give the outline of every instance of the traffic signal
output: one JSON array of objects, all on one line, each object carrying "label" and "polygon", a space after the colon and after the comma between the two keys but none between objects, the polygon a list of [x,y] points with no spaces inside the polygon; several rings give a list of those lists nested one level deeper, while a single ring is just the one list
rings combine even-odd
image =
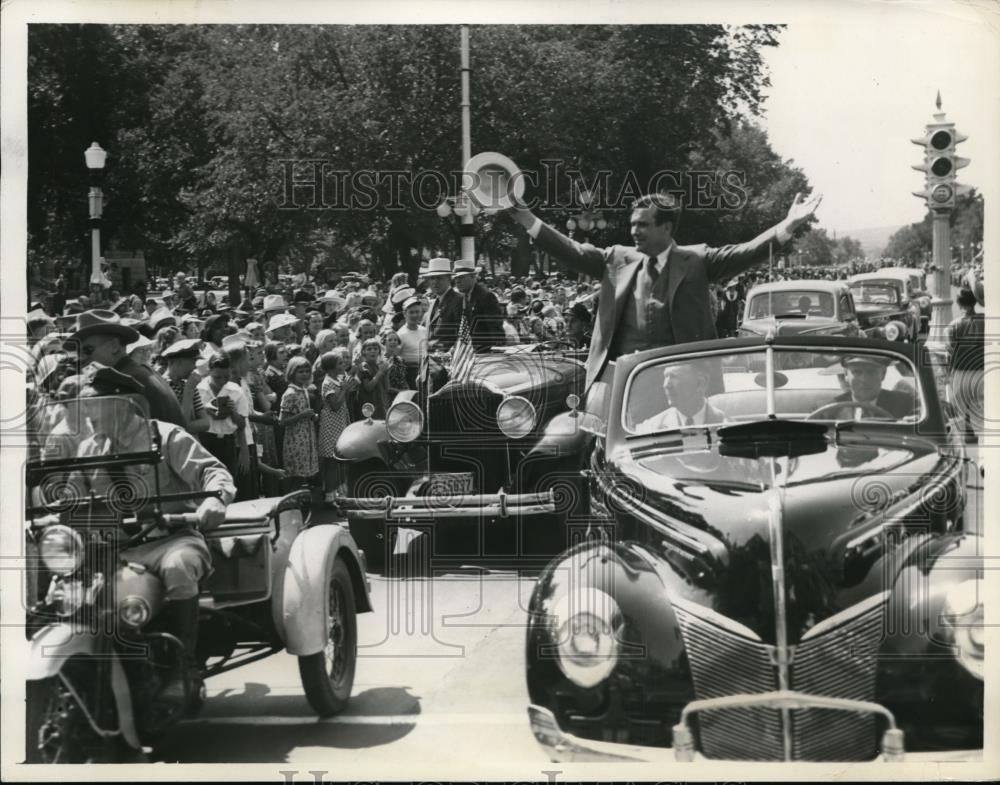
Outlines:
[{"label": "traffic signal", "polygon": [[[911,168],[925,173],[925,190],[913,194],[926,200],[930,209],[949,209],[955,206],[956,197],[970,191],[970,187],[957,183],[956,172],[970,163],[969,159],[963,158],[956,154],[956,145],[969,138],[956,130],[954,123],[946,121],[944,113],[939,112],[934,115],[934,121],[926,126],[924,136],[912,139],[913,143],[924,147],[925,153],[924,162]],[[940,109],[940,95],[936,106]]]}]

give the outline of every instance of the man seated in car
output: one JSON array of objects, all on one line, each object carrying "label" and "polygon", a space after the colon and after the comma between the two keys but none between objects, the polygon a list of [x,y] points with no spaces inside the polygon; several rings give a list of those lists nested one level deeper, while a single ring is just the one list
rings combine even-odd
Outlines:
[{"label": "man seated in car", "polygon": [[703,364],[691,362],[668,365],[664,370],[663,387],[669,406],[666,410],[643,421],[636,428],[637,433],[649,433],[657,431],[723,423],[728,421],[726,414],[709,403],[706,396],[709,388],[710,372]]},{"label": "man seated in car", "polygon": [[[844,359],[842,363],[847,390],[833,399],[833,403],[844,402],[838,412],[854,410],[854,418],[873,418],[884,417],[887,413],[897,420],[914,414],[916,406],[914,394],[902,391],[883,389],[883,385],[891,359],[872,355],[856,355]],[[877,407],[881,412],[871,407]],[[837,410],[830,409],[836,414]]]},{"label": "man seated in car", "polygon": [[798,300],[798,311],[805,315],[809,314],[811,306],[811,298],[807,295],[802,295]]}]

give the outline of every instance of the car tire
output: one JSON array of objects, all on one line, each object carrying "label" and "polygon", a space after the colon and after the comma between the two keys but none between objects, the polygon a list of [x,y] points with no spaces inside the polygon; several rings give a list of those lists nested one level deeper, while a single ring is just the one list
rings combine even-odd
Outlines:
[{"label": "car tire", "polygon": [[298,662],[301,681],[309,704],[320,717],[328,717],[338,714],[346,707],[352,691],[355,673],[357,653],[357,626],[355,598],[350,573],[343,559],[337,557],[331,566],[328,578],[328,640],[325,649],[312,655],[298,657]]}]

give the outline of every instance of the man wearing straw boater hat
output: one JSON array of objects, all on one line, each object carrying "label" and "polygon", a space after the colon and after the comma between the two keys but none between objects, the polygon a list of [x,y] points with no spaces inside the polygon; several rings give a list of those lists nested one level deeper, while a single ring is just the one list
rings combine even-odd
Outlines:
[{"label": "man wearing straw boater hat", "polygon": [[79,314],[73,338],[77,343],[81,367],[93,363],[112,368],[132,378],[142,386],[144,395],[149,403],[150,417],[186,428],[186,422],[177,399],[164,379],[153,370],[134,361],[127,353],[127,347],[138,340],[140,334],[134,328],[122,324],[117,314],[104,310],[90,310]]},{"label": "man wearing straw boater hat", "polygon": [[426,281],[428,294],[432,297],[423,322],[428,331],[428,344],[432,351],[448,351],[454,344],[457,336],[463,308],[462,296],[451,287],[452,271],[451,261],[443,257],[429,259],[427,267],[419,270],[418,277]]}]

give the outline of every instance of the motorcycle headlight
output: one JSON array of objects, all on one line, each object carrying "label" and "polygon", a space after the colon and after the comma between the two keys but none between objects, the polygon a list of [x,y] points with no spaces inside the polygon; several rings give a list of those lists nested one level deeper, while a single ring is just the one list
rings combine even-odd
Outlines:
[{"label": "motorcycle headlight", "polygon": [[69,527],[61,524],[47,527],[42,534],[39,544],[39,553],[47,569],[56,574],[66,576],[70,575],[79,568],[83,560],[83,541],[79,534]]},{"label": "motorcycle headlight", "polygon": [[565,597],[556,606],[558,664],[565,675],[572,681],[582,687],[593,687],[608,677],[617,663],[619,656],[619,640],[622,623],[621,611],[614,599],[603,591],[593,588],[573,592]]},{"label": "motorcycle headlight", "polygon": [[408,443],[418,438],[423,429],[423,414],[419,406],[411,401],[401,401],[391,406],[386,417],[386,428],[390,437],[397,442]]},{"label": "motorcycle headlight", "polygon": [[895,341],[899,339],[901,332],[898,324],[894,322],[891,322],[882,327],[885,338],[890,341]]},{"label": "motorcycle headlight", "polygon": [[140,596],[134,595],[129,595],[120,601],[118,608],[118,615],[120,620],[127,625],[133,627],[140,627],[144,625],[149,621],[151,614],[150,606],[146,599]]},{"label": "motorcycle headlight", "polygon": [[512,439],[519,439],[528,435],[534,427],[536,418],[536,410],[529,400],[520,396],[511,396],[504,399],[500,404],[497,410],[497,419],[498,427],[505,436]]},{"label": "motorcycle headlight", "polygon": [[946,595],[943,609],[944,621],[950,629],[957,659],[967,671],[980,680],[984,680],[984,607],[982,601],[982,586],[980,580],[970,579],[957,584],[949,589]]}]

